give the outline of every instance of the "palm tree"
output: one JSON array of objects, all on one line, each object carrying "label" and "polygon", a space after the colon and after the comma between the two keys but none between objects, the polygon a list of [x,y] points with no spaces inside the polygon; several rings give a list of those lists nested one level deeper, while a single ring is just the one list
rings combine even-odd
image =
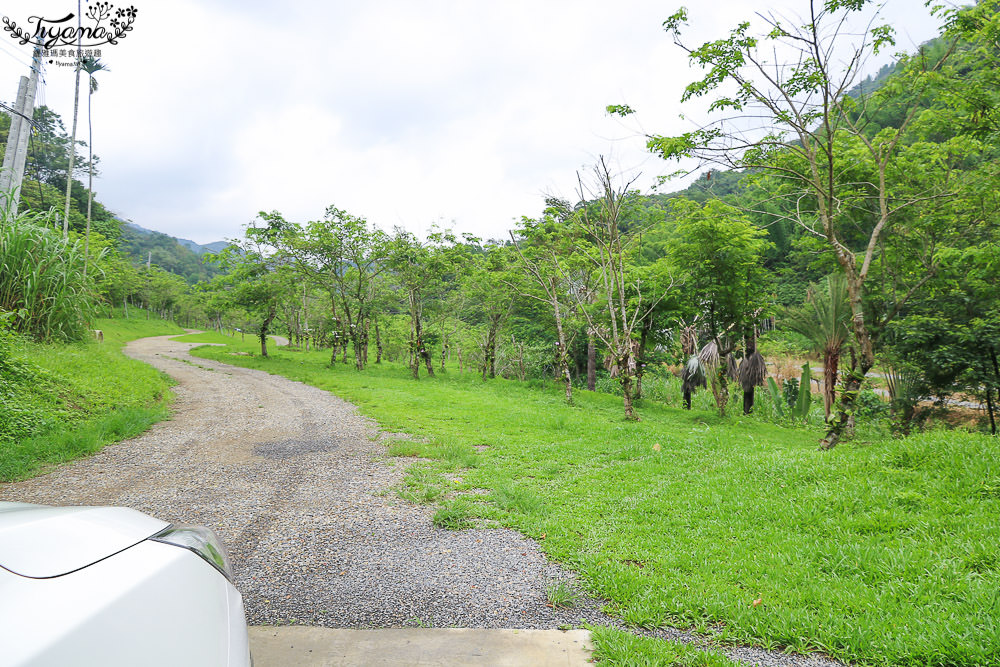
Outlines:
[{"label": "palm tree", "polygon": [[78,41],[75,72],[75,84],[74,107],[71,140],[69,144],[69,160],[66,177],[66,192],[63,222],[63,237],[68,239],[68,226],[75,154],[76,150],[76,136],[78,120],[80,74],[82,61],[82,25],[81,2],[78,0]]},{"label": "palm tree", "polygon": [[835,401],[835,388],[838,372],[838,365],[843,345],[847,342],[850,336],[849,324],[851,315],[845,276],[839,272],[826,277],[824,285],[810,285],[805,302],[798,308],[789,312],[783,322],[786,327],[803,335],[811,342],[813,351],[822,353],[824,369],[824,410],[828,421]]},{"label": "palm tree", "polygon": [[89,168],[88,183],[88,198],[86,232],[85,238],[84,271],[85,277],[87,272],[87,264],[89,256],[89,240],[92,216],[93,184],[93,173],[94,175],[92,140],[92,123],[91,100],[92,94],[97,91],[98,87],[94,74],[100,71],[109,71],[108,67],[95,58],[89,58],[82,61],[81,68],[87,72],[89,78],[88,101],[88,145],[89,155],[88,164]]}]

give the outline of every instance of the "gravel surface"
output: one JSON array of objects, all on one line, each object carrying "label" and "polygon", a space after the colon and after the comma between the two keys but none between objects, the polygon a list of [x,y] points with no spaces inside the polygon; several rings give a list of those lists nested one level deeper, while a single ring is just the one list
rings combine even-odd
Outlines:
[{"label": "gravel surface", "polygon": [[[178,381],[173,418],[128,441],[107,447],[95,456],[68,464],[32,480],[0,485],[0,499],[51,504],[123,505],[135,508],[167,521],[205,524],[214,528],[228,545],[250,625],[295,623],[342,628],[414,627],[551,628],[582,623],[616,624],[600,611],[601,601],[584,599],[568,610],[547,607],[545,587],[560,580],[572,583],[574,575],[547,561],[535,542],[503,528],[450,531],[433,527],[430,509],[402,501],[394,493],[408,462],[388,457],[375,423],[359,415],[353,406],[324,391],[261,372],[192,357],[186,353],[192,345],[159,337],[130,342],[125,352],[168,373]],[[737,648],[730,655],[746,664],[826,667],[840,664],[824,659]],[[688,641],[693,637],[680,631],[660,631],[652,634]]]}]

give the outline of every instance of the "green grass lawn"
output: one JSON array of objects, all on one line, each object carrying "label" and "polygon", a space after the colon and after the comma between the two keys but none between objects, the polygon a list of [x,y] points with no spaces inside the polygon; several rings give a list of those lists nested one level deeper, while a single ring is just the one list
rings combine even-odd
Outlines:
[{"label": "green grass lawn", "polygon": [[[577,391],[575,407],[563,404],[559,389],[542,382],[482,381],[472,373],[412,381],[405,367],[386,364],[359,373],[345,366],[328,367],[328,353],[274,349],[272,359],[238,355],[255,349],[251,340],[228,348],[199,348],[195,354],[277,373],[327,389],[353,402],[385,428],[422,436],[428,443],[400,441],[390,449],[395,455],[417,455],[434,459],[411,468],[402,495],[439,504],[438,524],[460,526],[470,521],[510,526],[540,541],[548,555],[578,572],[591,593],[607,599],[609,613],[643,628],[671,625],[715,633],[720,643],[746,643],[801,652],[819,651],[846,660],[875,665],[997,665],[1000,661],[1000,449],[996,438],[959,432],[933,432],[906,438],[847,443],[829,452],[817,451],[818,429],[775,425],[752,417],[718,417],[709,410],[684,411],[650,402],[641,405],[641,423],[623,422],[620,401],[613,396]],[[627,653],[641,652],[633,663],[598,634],[599,655],[609,664],[685,664],[659,661],[637,641]],[[233,342],[232,338],[206,333],[205,342]]]},{"label": "green grass lawn", "polygon": [[92,327],[103,330],[104,344],[93,341],[71,344],[40,344],[21,339],[16,340],[0,370],[0,482],[29,477],[43,471],[46,465],[63,462],[94,453],[104,446],[141,433],[152,424],[167,417],[170,379],[146,364],[125,357],[120,350],[127,341],[142,337],[183,332],[176,324],[156,319],[114,319],[95,320]]}]

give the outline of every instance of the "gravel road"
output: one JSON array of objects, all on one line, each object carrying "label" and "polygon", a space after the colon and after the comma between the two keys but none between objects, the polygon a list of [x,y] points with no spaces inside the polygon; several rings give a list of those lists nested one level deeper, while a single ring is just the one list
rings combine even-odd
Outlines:
[{"label": "gravel road", "polygon": [[[0,499],[52,504],[125,505],[168,521],[205,524],[217,530],[229,547],[251,625],[296,623],[339,628],[413,627],[550,628],[587,622],[606,625],[614,622],[600,612],[600,601],[584,600],[572,608],[556,610],[546,606],[545,588],[554,581],[574,579],[571,574],[548,562],[534,542],[506,529],[448,531],[432,527],[429,509],[401,501],[394,493],[408,462],[387,457],[376,425],[331,393],[264,373],[188,356],[191,344],[158,337],[131,342],[124,351],[177,379],[173,417],[135,438],[30,480],[0,485]],[[840,663],[747,649],[734,649],[732,656],[748,664],[823,667]]]}]

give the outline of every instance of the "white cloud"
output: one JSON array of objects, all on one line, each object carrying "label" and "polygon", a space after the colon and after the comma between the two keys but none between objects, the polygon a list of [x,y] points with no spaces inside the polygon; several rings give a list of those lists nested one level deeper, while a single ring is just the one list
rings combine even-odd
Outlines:
[{"label": "white cloud", "polygon": [[[624,169],[643,169],[645,185],[671,168],[644,152],[642,133],[687,130],[677,102],[684,85],[697,75],[659,26],[674,7],[638,0],[610,3],[596,0],[483,3],[436,0],[376,0],[365,3],[281,3],[262,0],[130,0],[140,10],[132,33],[102,54],[112,71],[100,75],[100,88],[94,97],[94,145],[104,168],[97,194],[110,208],[144,226],[203,242],[236,236],[257,211],[277,209],[296,221],[318,218],[331,203],[387,228],[398,224],[421,233],[432,221],[455,221],[456,230],[501,237],[520,215],[538,215],[546,192],[573,197],[576,171],[609,153]],[[754,9],[746,3],[729,0],[691,8],[691,40],[716,39]],[[0,34],[0,99],[12,100],[27,50]],[[49,68],[43,99],[70,123],[73,82],[70,68]],[[8,0],[0,13],[14,17],[63,15],[76,9],[73,0]],[[912,3],[891,2],[905,46],[934,35],[933,22],[912,18]],[[642,112],[625,123],[604,114],[605,104],[626,102]]]}]

